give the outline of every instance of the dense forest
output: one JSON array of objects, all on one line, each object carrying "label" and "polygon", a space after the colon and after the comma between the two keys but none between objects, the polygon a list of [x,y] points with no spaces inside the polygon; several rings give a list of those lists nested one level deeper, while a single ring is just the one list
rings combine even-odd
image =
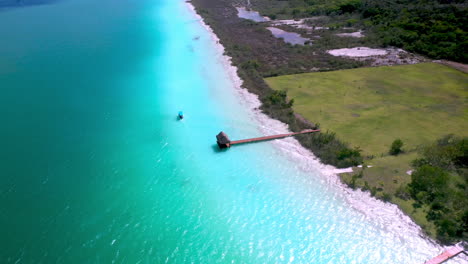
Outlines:
[{"label": "dense forest", "polygon": [[422,54],[434,59],[446,59],[466,63],[468,62],[468,37],[467,33],[468,19],[468,3],[464,0],[389,0],[385,1],[369,0],[332,0],[328,1],[320,0],[257,0],[252,3],[262,14],[275,18],[297,18],[324,15],[335,17],[344,16],[350,17],[348,25],[359,27],[376,36],[383,46],[396,46],[412,52]]}]

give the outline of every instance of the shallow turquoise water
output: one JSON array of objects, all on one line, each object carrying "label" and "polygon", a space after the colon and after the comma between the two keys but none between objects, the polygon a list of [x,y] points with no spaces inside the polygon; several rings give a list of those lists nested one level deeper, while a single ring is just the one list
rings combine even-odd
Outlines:
[{"label": "shallow turquoise water", "polygon": [[[327,182],[317,168],[302,169],[301,160],[285,154],[273,143],[252,144],[220,152],[215,145],[215,135],[222,129],[235,138],[260,135],[261,128],[253,111],[243,102],[222,65],[220,53],[209,33],[182,1],[160,0],[114,1],[68,0],[56,4],[8,10],[0,13],[0,90],[1,152],[0,205],[0,263],[321,263],[419,263],[438,251],[421,238],[405,234],[405,226],[401,226],[401,233],[392,233],[385,225],[352,208],[340,188]],[[176,116],[180,109],[187,115],[183,121],[177,121]]]}]

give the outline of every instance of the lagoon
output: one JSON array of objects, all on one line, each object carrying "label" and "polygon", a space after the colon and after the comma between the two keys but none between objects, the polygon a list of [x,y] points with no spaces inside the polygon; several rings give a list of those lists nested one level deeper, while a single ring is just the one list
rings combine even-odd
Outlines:
[{"label": "lagoon", "polygon": [[[238,139],[285,131],[286,127],[253,109],[259,105],[256,98],[238,87],[239,82],[216,40],[185,2],[172,0],[114,1],[68,0],[52,4],[19,8],[0,12],[0,34],[4,37],[0,45],[0,102],[1,140],[0,219],[1,242],[0,263],[191,263],[420,263],[437,254],[440,247],[421,237],[418,228],[394,207],[372,199],[368,195],[346,189],[329,170],[291,139],[242,146],[223,151],[217,149],[214,136],[221,130]],[[178,111],[184,111],[184,120],[177,120]]]}]

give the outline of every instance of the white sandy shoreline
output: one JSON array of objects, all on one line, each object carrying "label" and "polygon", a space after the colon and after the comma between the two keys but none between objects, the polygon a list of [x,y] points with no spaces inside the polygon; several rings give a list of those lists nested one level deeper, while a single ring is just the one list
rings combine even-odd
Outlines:
[{"label": "white sandy shoreline", "polygon": [[[273,141],[274,146],[280,150],[287,157],[298,163],[301,169],[307,172],[315,172],[319,171],[325,183],[338,189],[344,196],[349,206],[362,213],[365,217],[377,222],[379,225],[384,226],[386,230],[394,234],[402,234],[402,239],[407,239],[412,240],[418,238],[422,238],[425,243],[424,247],[430,255],[436,256],[444,248],[428,237],[424,235],[421,228],[416,224],[394,204],[386,203],[370,196],[370,192],[363,192],[359,190],[353,190],[343,184],[336,173],[341,170],[329,165],[322,164],[316,156],[310,151],[306,149],[294,138],[288,138],[286,139]],[[257,95],[252,94],[246,89],[242,87],[243,82],[237,74],[237,67],[233,66],[229,56],[224,55],[224,47],[220,44],[219,39],[210,27],[204,22],[202,17],[197,14],[194,7],[190,2],[186,2],[187,6],[199,20],[202,26],[209,32],[214,43],[219,52],[219,61],[224,67],[229,76],[242,103],[252,111],[252,117],[258,122],[260,132],[264,135],[279,133],[286,133],[290,132],[287,125],[270,117],[258,110],[261,104]],[[414,243],[421,243],[421,239],[419,239]],[[449,263],[459,263],[453,261]]]}]

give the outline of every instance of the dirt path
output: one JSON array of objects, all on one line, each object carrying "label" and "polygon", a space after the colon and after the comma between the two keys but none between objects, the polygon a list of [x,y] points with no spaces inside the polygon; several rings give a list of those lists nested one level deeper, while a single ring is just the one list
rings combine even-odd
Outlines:
[{"label": "dirt path", "polygon": [[433,62],[442,64],[450,67],[463,72],[466,73],[468,73],[468,65],[456,62],[443,60],[437,60]]}]

